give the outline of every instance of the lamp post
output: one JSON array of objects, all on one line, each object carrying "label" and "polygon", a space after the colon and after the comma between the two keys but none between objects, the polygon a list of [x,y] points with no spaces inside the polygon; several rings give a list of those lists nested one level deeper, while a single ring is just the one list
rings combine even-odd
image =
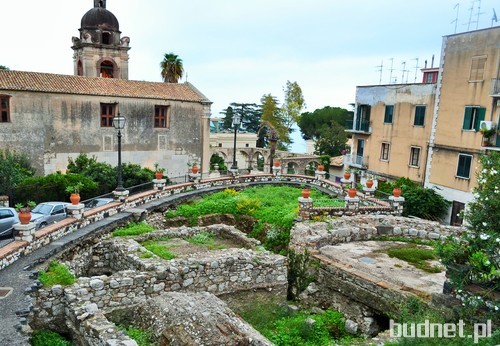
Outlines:
[{"label": "lamp post", "polygon": [[118,176],[117,187],[115,191],[122,192],[126,190],[123,187],[122,174],[121,153],[121,136],[122,138],[121,130],[123,130],[125,126],[126,122],[126,118],[122,116],[118,113],[118,115],[113,118],[113,125],[118,132],[117,137],[118,135]]},{"label": "lamp post", "polygon": [[234,127],[234,147],[233,145],[234,151],[233,162],[231,168],[232,172],[233,171],[237,170],[236,153],[236,142],[237,130],[241,122],[241,118],[239,114],[235,113],[233,116],[233,121],[232,123]]}]

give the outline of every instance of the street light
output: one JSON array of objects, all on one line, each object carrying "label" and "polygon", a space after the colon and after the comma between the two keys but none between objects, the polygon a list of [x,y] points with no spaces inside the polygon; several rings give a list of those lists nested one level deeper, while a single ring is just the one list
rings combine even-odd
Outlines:
[{"label": "street light", "polygon": [[241,122],[241,118],[239,114],[235,113],[233,116],[233,121],[232,123],[234,127],[234,151],[233,162],[231,168],[232,172],[233,171],[237,170],[236,153],[236,142],[237,130]]},{"label": "street light", "polygon": [[121,130],[123,130],[125,126],[126,122],[126,118],[122,116],[121,117],[119,112],[118,115],[113,118],[113,125],[118,132],[117,137],[118,135],[118,178],[117,187],[115,191],[121,192],[126,190],[123,187],[122,175],[121,154],[121,136],[122,138]]}]

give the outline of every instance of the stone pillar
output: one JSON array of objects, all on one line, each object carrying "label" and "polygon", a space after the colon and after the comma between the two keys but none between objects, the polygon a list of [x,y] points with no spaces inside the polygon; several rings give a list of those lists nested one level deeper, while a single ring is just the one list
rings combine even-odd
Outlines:
[{"label": "stone pillar", "polygon": [[72,204],[67,206],[68,216],[72,217],[79,220],[83,218],[84,208],[84,204],[80,203],[76,205]]},{"label": "stone pillar", "polygon": [[403,210],[403,206],[405,199],[404,197],[400,197],[390,196],[389,199],[393,208],[395,215],[399,215],[398,216],[402,215]]},{"label": "stone pillar", "polygon": [[350,188],[351,186],[352,181],[347,179],[341,178],[341,184],[342,188],[341,195],[347,195],[346,190]]},{"label": "stone pillar", "polygon": [[157,190],[164,190],[164,189],[166,185],[166,179],[153,179],[154,189]]},{"label": "stone pillar", "polygon": [[347,208],[346,214],[350,215],[355,214],[356,214],[359,208],[359,201],[360,201],[359,197],[353,197],[353,198],[346,196],[345,198],[346,210]]},{"label": "stone pillar", "polygon": [[316,180],[325,179],[326,173],[327,172],[323,171],[316,170],[315,173],[315,178]]},{"label": "stone pillar", "polygon": [[190,173],[189,176],[189,181],[194,182],[199,182],[201,178],[201,174],[199,173]]},{"label": "stone pillar", "polygon": [[120,191],[114,190],[116,191],[113,191],[114,196],[115,200],[120,202],[123,203],[127,202],[128,196],[129,195],[129,191],[128,190]]},{"label": "stone pillar", "polygon": [[0,196],[0,207],[9,207],[9,200],[8,196]]},{"label": "stone pillar", "polygon": [[309,220],[310,218],[311,211],[313,206],[313,199],[309,197],[309,198],[300,197],[298,198],[299,206],[299,217],[303,220]]},{"label": "stone pillar", "polygon": [[363,190],[365,194],[365,198],[370,197],[374,197],[374,192],[377,190],[374,188],[369,188],[365,186],[363,186]]},{"label": "stone pillar", "polygon": [[31,222],[27,224],[18,224],[14,225],[15,235],[15,240],[18,241],[22,241],[33,242],[35,239],[36,224],[32,222]]}]

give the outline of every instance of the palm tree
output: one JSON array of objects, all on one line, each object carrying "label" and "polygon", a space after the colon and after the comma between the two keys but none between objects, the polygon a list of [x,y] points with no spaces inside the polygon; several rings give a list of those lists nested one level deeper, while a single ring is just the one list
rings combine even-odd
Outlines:
[{"label": "palm tree", "polygon": [[165,83],[178,83],[178,80],[182,78],[184,70],[182,60],[176,54],[172,53],[166,53],[163,60],[160,64],[161,70],[161,75]]}]

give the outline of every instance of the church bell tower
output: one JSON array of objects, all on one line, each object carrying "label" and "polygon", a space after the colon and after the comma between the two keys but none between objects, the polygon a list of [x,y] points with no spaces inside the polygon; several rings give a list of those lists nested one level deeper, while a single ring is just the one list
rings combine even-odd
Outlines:
[{"label": "church bell tower", "polygon": [[121,38],[121,33],[117,19],[111,12],[106,9],[106,0],[94,0],[94,7],[84,14],[81,20],[80,37],[72,37],[73,46],[74,74],[82,76],[107,78],[128,79],[128,64],[129,56],[128,54],[130,38],[125,36]]}]

